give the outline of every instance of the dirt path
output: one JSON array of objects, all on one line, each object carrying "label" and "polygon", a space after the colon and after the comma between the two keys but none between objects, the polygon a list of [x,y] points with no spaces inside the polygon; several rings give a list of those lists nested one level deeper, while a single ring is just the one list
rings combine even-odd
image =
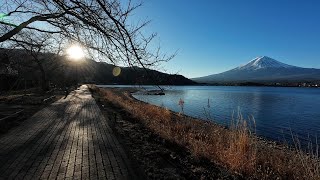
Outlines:
[{"label": "dirt path", "polygon": [[74,91],[65,99],[61,99],[58,101],[38,112],[19,126],[8,133],[0,137],[0,179],[102,179],[136,179],[137,177],[130,168],[130,163],[125,153],[108,124],[90,93],[87,86],[83,85],[79,89]]}]

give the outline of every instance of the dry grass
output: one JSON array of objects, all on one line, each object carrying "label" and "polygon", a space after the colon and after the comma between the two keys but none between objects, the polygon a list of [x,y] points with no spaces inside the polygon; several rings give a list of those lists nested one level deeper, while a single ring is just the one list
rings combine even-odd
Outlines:
[{"label": "dry grass", "polygon": [[138,101],[132,98],[128,92],[123,93],[117,90],[107,89],[100,89],[92,86],[91,89],[107,100],[119,105],[138,119],[147,127],[165,139],[185,147],[196,157],[204,157],[235,172],[239,173],[248,178],[259,179],[320,179],[320,175],[319,171],[320,165],[318,157],[314,154],[307,154],[298,148],[291,150],[283,146],[276,146],[271,142],[262,140],[253,135],[251,129],[248,124],[251,122],[254,128],[254,120],[248,121],[243,118],[240,114],[231,121],[231,125],[229,129],[220,126],[213,123],[194,119],[174,113],[166,109]]}]

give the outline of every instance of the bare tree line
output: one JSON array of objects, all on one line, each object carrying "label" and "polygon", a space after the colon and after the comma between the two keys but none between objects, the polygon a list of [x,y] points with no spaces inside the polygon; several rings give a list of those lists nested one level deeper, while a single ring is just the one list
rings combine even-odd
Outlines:
[{"label": "bare tree line", "polygon": [[[152,50],[151,43],[157,34],[146,36],[142,30],[150,21],[135,24],[130,18],[131,14],[139,7],[141,6],[141,2],[122,2],[119,0],[4,0],[0,8],[0,12],[5,16],[0,22],[0,42],[2,47],[21,47],[29,51],[41,70],[41,60],[36,58],[38,53],[49,52],[60,55],[67,46],[72,43],[76,43],[87,49],[87,53],[95,60],[106,61],[115,64],[122,64],[141,67],[145,69],[152,66],[156,66],[161,62],[170,60],[173,56],[169,56],[162,54],[159,47]],[[45,73],[43,73],[44,79],[45,82]]]}]

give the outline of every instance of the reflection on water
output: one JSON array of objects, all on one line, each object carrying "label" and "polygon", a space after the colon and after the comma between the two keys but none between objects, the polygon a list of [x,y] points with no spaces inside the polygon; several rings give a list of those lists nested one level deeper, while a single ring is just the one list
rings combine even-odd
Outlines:
[{"label": "reflection on water", "polygon": [[[320,130],[320,89],[304,88],[267,87],[245,87],[207,86],[172,86],[166,88],[166,96],[160,96],[135,94],[134,97],[143,101],[160,106],[164,106],[176,112],[180,112],[181,108],[178,103],[180,98],[184,100],[184,111],[187,115],[208,120],[208,114],[210,114],[210,119],[227,126],[231,120],[232,113],[240,109],[242,114],[245,118],[253,116],[256,122],[256,130],[257,134],[275,140],[283,141],[284,139],[291,140],[291,132],[298,135],[302,139],[315,138]],[[152,86],[147,86],[146,89],[152,89]],[[210,105],[208,108],[208,99]]]}]

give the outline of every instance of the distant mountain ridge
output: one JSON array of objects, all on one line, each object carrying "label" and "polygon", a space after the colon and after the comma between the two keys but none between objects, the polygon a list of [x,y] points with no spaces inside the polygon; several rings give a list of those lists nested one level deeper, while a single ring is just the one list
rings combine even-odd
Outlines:
[{"label": "distant mountain ridge", "polygon": [[[81,82],[101,84],[117,84],[140,85],[192,85],[197,83],[181,75],[175,74],[169,74],[150,69],[145,69],[137,67],[120,67],[121,71],[116,77],[113,73],[113,71],[116,66],[105,62],[99,62],[89,59],[77,62],[72,61],[68,61],[62,56],[56,57],[58,58],[52,60],[53,54],[49,53],[41,53],[39,57],[46,73],[46,80],[52,84],[61,86],[72,83]],[[13,85],[17,84],[18,87],[21,84],[31,87],[37,86],[40,82],[41,73],[37,64],[33,61],[31,56],[24,50],[20,49],[4,49],[0,48],[0,89],[10,89]],[[16,73],[8,73],[12,71]]]},{"label": "distant mountain ridge", "polygon": [[260,56],[248,62],[247,64],[239,66],[235,68],[225,72],[191,79],[199,83],[231,83],[254,82],[260,83],[271,82],[290,82],[313,81],[320,81],[320,69],[308,68],[304,68],[286,64],[266,56]]},{"label": "distant mountain ridge", "polygon": [[94,75],[92,79],[95,83],[104,84],[123,84],[128,85],[128,84],[151,85],[193,85],[197,83],[181,75],[175,74],[169,74],[154,70],[150,69],[145,70],[145,69],[137,67],[121,67],[121,72],[119,76],[115,76],[111,73],[116,66],[103,62],[94,62],[95,66],[95,70]]}]

